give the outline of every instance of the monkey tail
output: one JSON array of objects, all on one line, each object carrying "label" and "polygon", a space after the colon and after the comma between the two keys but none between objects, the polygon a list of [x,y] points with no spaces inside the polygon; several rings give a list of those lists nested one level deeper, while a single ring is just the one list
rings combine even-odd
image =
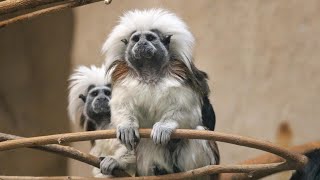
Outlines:
[{"label": "monkey tail", "polygon": [[296,171],[293,174],[290,180],[320,180],[320,149],[315,149],[305,154],[308,158],[309,160],[306,166],[303,167],[303,168]]}]

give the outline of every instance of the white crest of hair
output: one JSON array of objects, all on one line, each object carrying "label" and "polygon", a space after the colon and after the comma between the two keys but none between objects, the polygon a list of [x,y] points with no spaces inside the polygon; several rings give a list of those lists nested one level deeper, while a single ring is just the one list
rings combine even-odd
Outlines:
[{"label": "white crest of hair", "polygon": [[126,45],[120,40],[125,39],[129,39],[131,34],[135,31],[144,31],[149,30],[156,29],[165,35],[172,35],[170,43],[170,51],[171,55],[183,61],[190,70],[191,70],[190,64],[192,60],[192,55],[194,43],[194,37],[188,29],[187,25],[175,14],[163,9],[150,9],[146,10],[134,10],[126,12],[120,19],[119,23],[112,31],[105,42],[103,46],[102,51],[106,56],[106,66],[109,67],[114,61],[124,59],[123,55],[125,51]]},{"label": "white crest of hair", "polygon": [[70,118],[74,123],[76,120],[77,116],[79,116],[83,111],[84,102],[79,98],[80,93],[81,94],[85,95],[87,94],[87,90],[90,85],[101,86],[108,84],[109,81],[110,83],[110,79],[109,77],[106,73],[106,69],[105,65],[100,66],[102,67],[97,67],[93,65],[89,67],[83,66],[79,66],[70,77],[69,79],[70,83],[69,87],[68,106],[68,113]]}]

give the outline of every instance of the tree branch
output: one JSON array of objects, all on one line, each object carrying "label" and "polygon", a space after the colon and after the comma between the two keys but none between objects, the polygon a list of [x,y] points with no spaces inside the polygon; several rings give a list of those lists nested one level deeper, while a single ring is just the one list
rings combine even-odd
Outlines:
[{"label": "tree branch", "polygon": [[[277,171],[290,170],[300,168],[307,163],[307,158],[306,156],[291,152],[283,148],[276,146],[271,143],[250,138],[222,133],[209,131],[194,130],[178,129],[172,134],[172,138],[204,139],[209,140],[213,140],[249,147],[269,152],[277,155],[285,159],[286,161],[279,163],[247,165],[212,165],[181,173],[167,175],[155,177],[141,177],[139,178],[156,179],[162,178],[165,179],[183,179],[189,177],[198,176],[206,174],[219,173],[250,173],[245,176],[252,178],[258,177],[262,175],[269,174]],[[84,132],[60,134],[28,138],[13,140],[0,143],[0,150],[6,150],[25,147],[31,147],[39,145],[52,144],[60,144],[68,142],[82,141],[100,139],[116,138],[116,130],[101,130],[99,131]],[[150,138],[151,129],[140,129],[139,132],[141,138]]]},{"label": "tree branch", "polygon": [[[29,20],[33,18],[41,15],[59,11],[67,9],[85,5],[101,1],[103,0],[18,0],[18,2],[12,0],[8,0],[6,1],[0,2],[0,15],[6,14],[10,14],[14,12],[18,12],[20,11],[34,9],[40,7],[46,6],[46,7],[36,11],[32,12],[29,11],[27,14],[23,14],[18,16],[9,18],[4,20],[0,22],[0,28],[4,27],[13,23],[20,22],[20,21]],[[111,3],[111,0],[105,0],[106,4],[107,4]]]},{"label": "tree branch", "polygon": [[[33,147],[31,148],[36,149],[64,156],[69,158],[74,159],[87,164],[91,165],[95,167],[100,168],[100,159],[90,154],[82,152],[74,148],[68,146],[56,145],[45,145],[43,146],[39,146]],[[18,136],[2,133],[0,133],[0,141],[15,140],[23,138]],[[129,175],[125,172],[121,170],[116,170],[113,172],[116,177],[129,177]]]},{"label": "tree branch", "polygon": [[53,3],[58,3],[63,1],[65,0],[8,0],[0,2],[0,15],[3,15],[12,13],[23,10],[26,10]]},{"label": "tree branch", "polygon": [[[259,156],[239,163],[240,165],[259,164],[276,163],[281,162],[284,160],[282,158],[273,154],[267,153],[264,154]],[[289,151],[301,154],[304,154],[311,151],[316,149],[320,149],[320,141],[315,141],[317,142],[312,142],[304,144],[297,146],[291,147],[288,149]],[[246,179],[247,175],[245,174],[233,173],[229,173],[227,174],[223,174],[221,175],[221,179]],[[262,175],[256,178],[261,178],[269,175],[271,174],[260,174]],[[273,174],[274,173],[281,172],[279,171],[275,172],[271,173]]]}]

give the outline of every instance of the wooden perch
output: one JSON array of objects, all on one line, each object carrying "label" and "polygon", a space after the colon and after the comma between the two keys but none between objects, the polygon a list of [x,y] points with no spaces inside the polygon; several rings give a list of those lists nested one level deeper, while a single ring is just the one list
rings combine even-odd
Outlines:
[{"label": "wooden perch", "polygon": [[[82,152],[74,148],[68,146],[56,145],[42,145],[44,146],[40,146],[32,147],[32,148],[61,155],[69,158],[74,159],[87,164],[91,165],[95,167],[100,168],[100,162],[99,158],[87,153]],[[17,136],[8,134],[0,133],[0,141],[14,140],[24,138]],[[118,177],[129,177],[129,176],[126,172],[119,170],[114,170],[114,175]]]},{"label": "wooden perch", "polygon": [[[45,179],[52,180],[71,180],[94,179],[96,178],[92,178],[84,177],[68,176],[48,177],[44,177],[24,176],[0,176],[0,179],[9,180],[47,180]],[[251,159],[250,159],[240,163],[238,164],[247,164],[245,165],[252,164],[263,164],[281,162],[283,161],[283,159],[275,155],[268,153],[267,153]],[[304,154],[310,151],[320,148],[320,141],[308,143],[301,145],[292,147],[287,150],[293,151],[297,153]],[[227,173],[225,174],[221,174],[220,178],[221,180],[248,179],[248,176],[242,173]],[[95,179],[97,180],[105,180],[102,178],[97,178]]]},{"label": "wooden perch", "polygon": [[[141,177],[137,177],[133,179],[183,179],[196,176],[206,175],[214,173],[246,173],[246,177],[255,178],[262,177],[277,172],[287,170],[291,170],[303,167],[307,162],[307,158],[303,155],[297,154],[276,146],[268,142],[256,140],[251,138],[215,132],[209,131],[194,130],[178,129],[172,134],[172,138],[204,139],[213,140],[249,147],[269,152],[279,156],[285,159],[277,163],[246,165],[212,165],[208,166],[185,172],[160,176]],[[60,134],[28,138],[14,140],[2,142],[0,144],[0,150],[6,150],[25,147],[31,147],[48,144],[59,144],[69,142],[114,138],[116,137],[116,130],[101,130],[99,131],[84,132]],[[140,129],[139,132],[141,138],[150,138],[151,129]],[[126,179],[125,177],[120,179]]]},{"label": "wooden perch", "polygon": [[45,5],[51,4],[54,3],[58,3],[63,1],[65,0],[8,0],[0,2],[0,15],[4,15],[20,11],[25,10],[31,9]]},{"label": "wooden perch", "polygon": [[[240,165],[259,164],[275,163],[283,161],[284,160],[280,157],[273,154],[267,153],[266,153],[259,156],[239,163]],[[292,147],[291,147],[288,149],[289,151],[301,154],[305,154],[316,149],[320,149],[320,141],[315,141],[317,142],[312,142],[296,146]],[[221,179],[230,179],[235,180],[240,179],[242,180],[247,178],[247,175],[242,173],[229,173],[227,174],[223,174],[221,175]],[[266,175],[260,174],[264,176],[260,177],[261,178],[269,175],[271,174],[264,174]],[[278,172],[273,172],[276,173]]]},{"label": "wooden perch", "polygon": [[[17,22],[31,19],[40,15],[46,14],[71,8],[72,8],[89,4],[101,1],[104,1],[102,0],[8,0],[0,2],[0,16],[3,15],[10,15],[14,13],[24,12],[20,15],[11,16],[11,17],[0,22],[0,28],[11,24]],[[112,0],[105,0],[106,4],[110,4]],[[30,11],[25,11],[28,10]]]}]

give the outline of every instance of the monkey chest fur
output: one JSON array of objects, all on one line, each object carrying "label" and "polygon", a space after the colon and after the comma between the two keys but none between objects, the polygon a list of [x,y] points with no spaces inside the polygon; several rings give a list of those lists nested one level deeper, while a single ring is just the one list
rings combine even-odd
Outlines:
[{"label": "monkey chest fur", "polygon": [[155,122],[166,120],[173,120],[179,122],[179,128],[194,128],[198,125],[201,125],[201,104],[199,95],[189,87],[174,79],[167,78],[156,84],[148,84],[140,82],[138,80],[126,78],[127,79],[113,87],[113,93],[110,104],[112,112],[118,112],[127,114],[128,115],[138,119],[140,128],[151,128]]}]

